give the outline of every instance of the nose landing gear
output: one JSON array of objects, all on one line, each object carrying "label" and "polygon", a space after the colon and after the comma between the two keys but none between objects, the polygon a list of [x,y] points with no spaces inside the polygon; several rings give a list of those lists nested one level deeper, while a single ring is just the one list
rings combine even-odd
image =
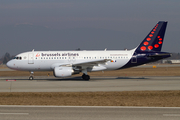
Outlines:
[{"label": "nose landing gear", "polygon": [[34,78],[34,72],[32,70],[30,73],[29,80],[33,80]]}]

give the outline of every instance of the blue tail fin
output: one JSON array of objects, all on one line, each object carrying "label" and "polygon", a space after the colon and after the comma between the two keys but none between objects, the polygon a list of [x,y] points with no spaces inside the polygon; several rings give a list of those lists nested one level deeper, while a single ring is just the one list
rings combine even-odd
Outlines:
[{"label": "blue tail fin", "polygon": [[167,22],[165,21],[159,21],[155,26],[145,38],[137,48],[135,52],[137,53],[142,52],[160,52],[162,47],[164,37],[167,24]]}]

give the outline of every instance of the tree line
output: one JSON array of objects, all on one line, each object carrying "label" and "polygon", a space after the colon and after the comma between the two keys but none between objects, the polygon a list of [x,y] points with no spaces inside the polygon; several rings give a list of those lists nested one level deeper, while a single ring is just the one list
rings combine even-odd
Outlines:
[{"label": "tree line", "polygon": [[7,54],[6,52],[4,56],[0,58],[0,64],[6,64],[7,62],[15,57],[14,54],[12,57],[7,51]]}]

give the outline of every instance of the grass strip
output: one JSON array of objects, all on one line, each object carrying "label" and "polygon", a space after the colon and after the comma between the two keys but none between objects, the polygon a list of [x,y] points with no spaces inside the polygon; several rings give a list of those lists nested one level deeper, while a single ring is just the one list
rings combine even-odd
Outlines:
[{"label": "grass strip", "polygon": [[1,92],[0,95],[0,105],[48,105],[67,106],[144,106],[165,107],[180,107],[180,91],[129,91],[126,91],[122,92],[34,92]]}]

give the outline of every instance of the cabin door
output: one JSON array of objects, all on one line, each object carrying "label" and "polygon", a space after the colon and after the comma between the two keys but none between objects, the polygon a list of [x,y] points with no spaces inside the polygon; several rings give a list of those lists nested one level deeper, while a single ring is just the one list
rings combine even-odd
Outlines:
[{"label": "cabin door", "polygon": [[28,56],[28,64],[34,64],[34,54],[33,53],[29,53]]}]

